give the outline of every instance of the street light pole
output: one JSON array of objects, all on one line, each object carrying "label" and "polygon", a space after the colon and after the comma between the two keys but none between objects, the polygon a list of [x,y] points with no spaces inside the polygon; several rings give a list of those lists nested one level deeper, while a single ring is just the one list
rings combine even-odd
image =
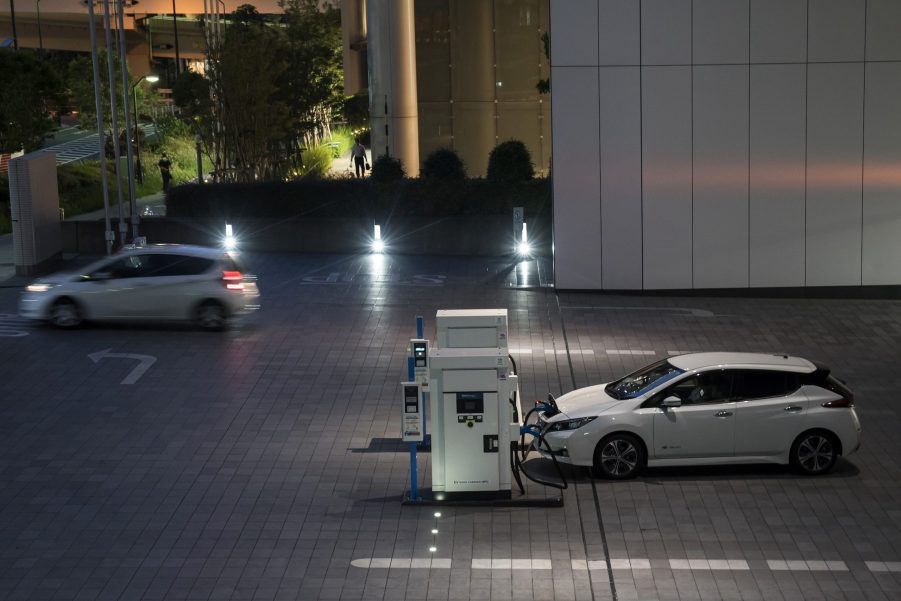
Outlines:
[{"label": "street light pole", "polygon": [[10,0],[10,11],[12,30],[14,50],[18,50],[18,41],[16,24],[15,11],[15,4],[14,0]]},{"label": "street light pole", "polygon": [[39,42],[39,49],[42,55],[43,53],[43,43],[41,21],[40,4],[40,0],[36,0],[37,15],[37,19]]},{"label": "street light pole", "polygon": [[131,88],[133,99],[135,134],[135,148],[136,152],[135,171],[137,182],[143,185],[143,172],[140,153],[140,138],[138,130],[139,124],[137,104],[138,104],[136,90],[141,81],[145,80],[151,83],[156,83],[160,77],[151,74],[143,76],[134,83]]},{"label": "street light pole", "polygon": [[202,165],[201,144],[202,138],[198,132],[195,136],[196,153],[197,161],[198,184],[203,184]]}]

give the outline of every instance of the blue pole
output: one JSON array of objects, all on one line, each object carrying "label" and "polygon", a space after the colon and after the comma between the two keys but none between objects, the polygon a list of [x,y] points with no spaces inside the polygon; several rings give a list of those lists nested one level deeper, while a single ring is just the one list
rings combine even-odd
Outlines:
[{"label": "blue pole", "polygon": [[417,338],[422,339],[423,337],[423,317],[421,316],[416,316],[417,332]]},{"label": "blue pole", "polygon": [[414,501],[418,500],[417,464],[417,457],[416,442],[409,442],[410,456],[410,460],[411,486],[410,499]]},{"label": "blue pole", "polygon": [[[410,470],[411,488],[410,499],[414,501],[418,500],[417,464],[417,445],[414,441],[409,443],[410,459]],[[414,358],[410,356],[407,363],[408,373],[408,381],[413,381],[415,376],[414,369]]]},{"label": "blue pole", "polygon": [[[425,400],[425,395],[423,392],[422,407],[422,417],[423,444],[428,443],[427,424],[427,410]],[[423,327],[423,317],[420,315],[416,315],[416,320],[417,338],[422,339],[424,330]]]}]

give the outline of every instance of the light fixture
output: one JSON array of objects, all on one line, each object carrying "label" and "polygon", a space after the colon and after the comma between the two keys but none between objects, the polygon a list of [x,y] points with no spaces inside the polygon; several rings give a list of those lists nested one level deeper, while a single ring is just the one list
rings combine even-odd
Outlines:
[{"label": "light fixture", "polygon": [[373,240],[371,246],[373,253],[382,253],[385,247],[381,235],[381,230],[380,225],[376,224],[374,227]]},{"label": "light fixture", "polygon": [[429,549],[430,552],[433,553],[437,552],[437,547],[435,546],[430,546]]},{"label": "light fixture", "polygon": [[441,517],[441,513],[439,512],[435,512],[434,515],[435,518],[439,518]]},{"label": "light fixture", "polygon": [[521,234],[521,238],[517,246],[517,253],[522,257],[527,257],[531,255],[531,247],[528,241],[527,224],[523,221]]},{"label": "light fixture", "polygon": [[223,245],[227,251],[232,251],[236,249],[237,245],[237,241],[233,233],[233,229],[231,224],[225,224],[225,235]]},{"label": "light fixture", "polygon": [[434,534],[438,534],[438,529],[432,529],[431,532],[434,536]]}]

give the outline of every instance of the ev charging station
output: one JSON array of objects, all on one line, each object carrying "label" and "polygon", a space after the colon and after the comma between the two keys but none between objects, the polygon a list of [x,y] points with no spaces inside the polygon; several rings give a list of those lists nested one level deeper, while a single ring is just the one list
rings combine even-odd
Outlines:
[{"label": "ev charging station", "polygon": [[[428,429],[431,439],[431,489],[420,495],[417,487],[415,450],[411,443],[411,490],[404,502],[408,504],[472,504],[550,506],[562,506],[562,497],[512,498],[513,480],[524,491],[519,475],[522,455],[518,446],[526,434],[534,436],[536,431],[523,427],[518,374],[508,348],[507,309],[485,309],[481,310],[439,310],[436,315],[436,348],[429,349],[429,342],[418,332],[419,338],[411,340],[410,381],[403,383],[403,440],[412,443],[422,438],[426,425],[423,415],[428,414]],[[414,425],[415,419],[421,419],[422,427],[417,440]],[[566,487],[537,480],[526,474],[529,479],[558,488]]]}]

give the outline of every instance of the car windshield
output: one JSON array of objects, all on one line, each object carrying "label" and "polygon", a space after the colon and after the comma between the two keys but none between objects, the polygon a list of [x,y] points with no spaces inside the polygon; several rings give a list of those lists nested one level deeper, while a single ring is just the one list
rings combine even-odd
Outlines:
[{"label": "car windshield", "polygon": [[604,391],[611,397],[620,400],[636,398],[679,375],[685,372],[666,361],[662,360],[639,370],[607,385]]}]

